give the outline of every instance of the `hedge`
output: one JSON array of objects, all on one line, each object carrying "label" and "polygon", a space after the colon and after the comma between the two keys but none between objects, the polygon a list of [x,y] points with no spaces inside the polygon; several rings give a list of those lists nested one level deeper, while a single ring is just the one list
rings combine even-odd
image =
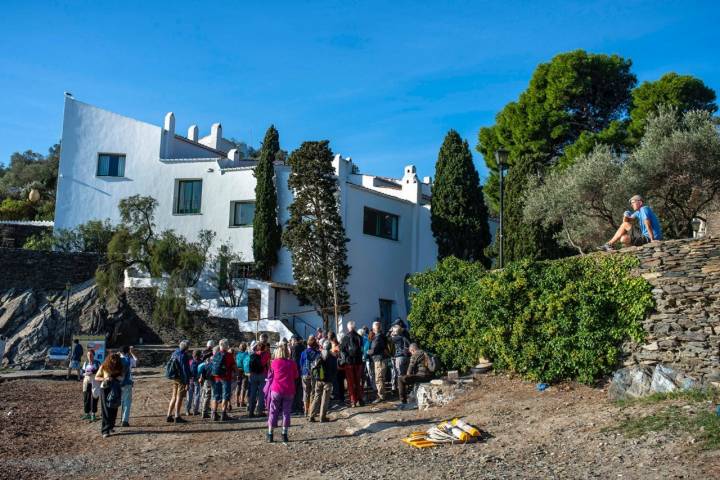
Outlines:
[{"label": "hedge", "polygon": [[463,370],[475,365],[481,355],[491,359],[495,368],[515,372],[530,380],[549,382],[573,379],[587,384],[609,373],[617,366],[622,343],[627,340],[641,341],[644,335],[641,321],[654,304],[650,284],[642,278],[630,274],[638,261],[633,257],[621,254],[577,257],[541,262],[523,261],[512,263],[502,270],[486,271],[480,264],[463,261],[450,257],[439,263],[436,268],[413,276],[409,281],[414,290],[411,297],[412,307],[408,318],[415,338],[426,348],[436,353],[446,367]]}]

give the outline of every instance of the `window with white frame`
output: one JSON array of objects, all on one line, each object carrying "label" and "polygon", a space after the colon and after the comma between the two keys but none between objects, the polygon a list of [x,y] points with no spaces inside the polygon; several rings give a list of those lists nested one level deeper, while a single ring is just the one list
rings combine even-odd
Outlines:
[{"label": "window with white frame", "polygon": [[126,156],[123,154],[114,154],[100,153],[98,156],[96,175],[100,177],[124,177],[125,169],[125,162]]},{"label": "window with white frame", "polygon": [[235,201],[231,203],[231,211],[230,226],[252,226],[255,213],[255,201]]}]

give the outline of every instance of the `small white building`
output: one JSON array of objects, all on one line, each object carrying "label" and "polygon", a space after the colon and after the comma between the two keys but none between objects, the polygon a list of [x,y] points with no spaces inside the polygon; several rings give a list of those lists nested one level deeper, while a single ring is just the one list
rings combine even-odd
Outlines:
[{"label": "small white building", "polygon": [[[222,136],[222,125],[212,124],[209,134],[201,137],[197,125],[190,125],[185,136],[176,133],[176,122],[173,113],[166,114],[163,126],[152,125],[89,105],[67,96],[65,104],[55,219],[55,229],[69,229],[93,219],[109,219],[114,223],[120,222],[118,204],[121,199],[135,194],[155,197],[158,202],[156,221],[158,230],[171,229],[193,241],[200,229],[216,231],[218,242],[229,241],[247,263],[252,262],[252,221],[254,213],[255,162],[244,160],[233,144]],[[413,165],[406,166],[400,179],[362,174],[351,159],[335,155],[334,164],[338,182],[340,210],[347,236],[348,260],[351,270],[348,282],[351,310],[344,318],[366,326],[378,318],[387,324],[396,317],[406,318],[408,311],[406,277],[435,265],[438,251],[430,227],[430,178],[419,179]],[[277,331],[286,337],[289,327],[305,337],[322,323],[309,305],[301,306],[292,292],[293,280],[290,253],[283,247],[270,282],[248,281],[247,301],[243,307],[229,308],[219,305],[210,285],[199,285],[198,290],[206,300],[201,308],[209,308],[213,315],[238,319],[242,331],[255,329]],[[287,186],[290,166],[275,165],[280,224],[288,222],[292,195]],[[145,280],[128,278],[125,284],[141,286]]]}]

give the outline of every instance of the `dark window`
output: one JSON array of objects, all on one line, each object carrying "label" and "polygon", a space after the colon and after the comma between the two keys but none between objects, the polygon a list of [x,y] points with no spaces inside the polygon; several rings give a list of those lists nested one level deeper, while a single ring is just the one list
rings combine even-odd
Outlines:
[{"label": "dark window", "polygon": [[380,315],[379,320],[382,326],[384,331],[388,331],[387,330],[391,324],[392,319],[393,307],[394,302],[391,300],[379,299],[379,303]]},{"label": "dark window", "polygon": [[200,180],[180,180],[178,183],[178,189],[176,207],[175,213],[180,214],[195,214],[200,213],[201,209],[202,181]]},{"label": "dark window", "polygon": [[242,279],[253,278],[254,274],[254,263],[236,262],[232,262],[230,265],[230,275],[232,279]]},{"label": "dark window", "polygon": [[231,226],[251,226],[253,223],[255,211],[255,202],[231,202],[232,213]]},{"label": "dark window", "polygon": [[123,177],[125,168],[125,155],[113,154],[98,154],[97,176],[116,177]]},{"label": "dark window", "polygon": [[398,240],[398,226],[399,216],[366,207],[364,208],[363,231],[366,235],[367,234],[393,240]]}]

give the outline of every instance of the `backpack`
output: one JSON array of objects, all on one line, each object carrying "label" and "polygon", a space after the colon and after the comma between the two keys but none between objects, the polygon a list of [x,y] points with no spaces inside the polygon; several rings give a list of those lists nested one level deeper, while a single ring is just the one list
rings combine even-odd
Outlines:
[{"label": "backpack", "polygon": [[109,391],[107,394],[105,402],[108,408],[119,408],[121,404],[122,394],[121,382],[116,379],[111,379],[109,382]]},{"label": "backpack", "polygon": [[320,353],[311,363],[310,366],[310,370],[312,378],[319,381],[324,381],[325,375],[325,371],[324,362]]},{"label": "backpack", "polygon": [[180,378],[180,369],[179,362],[177,358],[174,353],[173,353],[168,361],[165,366],[165,377],[168,379],[175,380]]},{"label": "backpack", "polygon": [[250,373],[257,374],[262,374],[263,372],[262,364],[260,356],[258,353],[253,352],[250,356],[249,367]]},{"label": "backpack", "polygon": [[212,357],[211,364],[211,372],[213,376],[223,376],[226,374],[227,368],[226,364],[224,360],[225,356],[225,352],[218,352]]},{"label": "backpack", "polygon": [[434,355],[426,352],[425,354],[426,362],[426,366],[429,372],[434,374],[438,371],[440,366],[438,358]]}]

